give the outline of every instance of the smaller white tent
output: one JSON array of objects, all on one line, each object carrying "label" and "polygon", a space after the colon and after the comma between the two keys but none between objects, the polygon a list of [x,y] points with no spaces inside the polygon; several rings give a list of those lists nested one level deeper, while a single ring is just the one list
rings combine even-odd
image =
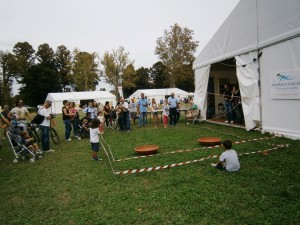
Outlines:
[{"label": "smaller white tent", "polygon": [[63,103],[61,103],[65,100],[72,101],[79,105],[81,99],[82,100],[93,100],[97,102],[98,103],[105,104],[106,101],[109,101],[111,105],[116,105],[116,96],[111,93],[107,91],[92,91],[90,92],[70,92],[52,93],[48,93],[46,100],[48,100],[52,101],[52,111],[57,114],[61,113],[62,111]]},{"label": "smaller white tent", "polygon": [[152,100],[152,98],[155,98],[156,102],[159,103],[161,99],[164,99],[166,95],[171,95],[171,93],[175,93],[173,94],[177,97],[179,96],[180,98],[184,97],[188,97],[189,93],[185,91],[178,88],[167,88],[163,89],[140,89],[136,91],[131,95],[130,95],[129,99],[133,98],[137,99],[141,98],[141,95],[143,92],[146,98]]}]

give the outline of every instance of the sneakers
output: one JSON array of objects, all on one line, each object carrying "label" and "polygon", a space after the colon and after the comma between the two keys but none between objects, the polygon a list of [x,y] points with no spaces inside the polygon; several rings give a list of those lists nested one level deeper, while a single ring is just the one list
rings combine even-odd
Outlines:
[{"label": "sneakers", "polygon": [[235,121],[231,121],[231,124],[235,123],[233,122]]},{"label": "sneakers", "polygon": [[212,168],[213,167],[216,167],[217,164],[213,163],[211,163]]},{"label": "sneakers", "polygon": [[228,123],[230,121],[226,120],[225,123]]},{"label": "sneakers", "polygon": [[92,158],[93,161],[101,161],[103,159],[96,157]]},{"label": "sneakers", "polygon": [[77,139],[80,140],[81,140],[81,136],[80,138],[79,135]]},{"label": "sneakers", "polygon": [[70,138],[65,141],[71,141],[73,139]]},{"label": "sneakers", "polygon": [[46,151],[44,151],[48,153],[56,151],[54,149],[50,149]]}]

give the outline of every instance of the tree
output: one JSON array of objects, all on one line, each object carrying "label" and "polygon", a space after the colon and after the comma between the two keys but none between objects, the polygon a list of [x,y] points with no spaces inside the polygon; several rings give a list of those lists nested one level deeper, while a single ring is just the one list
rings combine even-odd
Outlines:
[{"label": "tree", "polygon": [[99,75],[98,64],[96,61],[97,55],[96,53],[80,52],[77,48],[74,52],[73,69],[72,67],[73,77],[72,76],[73,81],[75,90],[80,91],[88,91],[95,90],[97,83],[98,85],[99,79]]},{"label": "tree", "polygon": [[19,82],[23,85],[20,89],[20,94],[25,98],[26,102],[30,105],[35,105],[43,103],[49,93],[54,92],[60,92],[60,86],[58,80],[58,74],[56,70],[55,62],[54,53],[53,49],[47,44],[43,44],[38,46],[38,50],[36,53],[36,58],[38,62],[36,65],[32,65],[23,76],[23,79]]},{"label": "tree", "polygon": [[156,63],[150,68],[150,78],[152,82],[153,86],[153,88],[165,88],[169,87],[169,83],[167,81],[168,74],[166,73],[168,72],[166,66],[160,61]]},{"label": "tree", "polygon": [[128,96],[132,93],[133,93],[136,87],[136,83],[135,83],[137,79],[136,74],[136,72],[133,65],[131,64],[129,64],[124,71],[124,78],[122,84],[124,96]]},{"label": "tree", "polygon": [[55,55],[55,62],[58,74],[59,83],[64,93],[66,90],[66,86],[70,85],[72,81],[71,72],[72,60],[72,56],[70,51],[63,45],[59,46],[58,45]]},{"label": "tree", "polygon": [[192,63],[195,58],[194,54],[198,45],[198,41],[193,41],[193,31],[185,27],[184,28],[180,27],[176,22],[172,27],[170,31],[164,30],[164,36],[157,39],[157,45],[155,49],[155,54],[159,57],[162,62],[167,68],[169,72],[168,80],[170,87],[174,87],[179,84],[179,80],[185,79],[184,78],[181,72],[184,65],[188,65]]},{"label": "tree", "polygon": [[114,87],[114,94],[119,95],[118,91],[118,87],[123,85],[124,73],[125,70],[128,66],[129,65],[134,63],[135,62],[129,59],[129,53],[126,53],[124,47],[120,46],[116,51],[114,49],[112,53],[106,52],[104,53],[103,58],[100,63],[104,66],[104,75],[106,79],[106,81]]},{"label": "tree", "polygon": [[142,67],[138,69],[136,73],[137,80],[136,81],[136,89],[147,89],[151,88],[151,83],[148,81],[150,81],[149,70],[150,69]]},{"label": "tree", "polygon": [[14,54],[16,60],[15,62],[15,66],[13,71],[14,75],[18,80],[21,79],[22,81],[22,77],[34,63],[35,59],[34,55],[35,51],[31,45],[27,42],[17,42],[19,43],[15,44],[12,50]]},{"label": "tree", "polygon": [[0,94],[1,98],[0,101],[0,105],[5,105],[10,103],[11,97],[11,93],[14,75],[13,77],[12,69],[15,61],[14,58],[14,57],[11,53],[7,52],[0,51],[0,88]]}]

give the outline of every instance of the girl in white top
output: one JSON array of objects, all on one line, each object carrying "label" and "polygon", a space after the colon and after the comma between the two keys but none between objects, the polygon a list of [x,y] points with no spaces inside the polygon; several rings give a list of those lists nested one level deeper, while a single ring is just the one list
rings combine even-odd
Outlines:
[{"label": "girl in white top", "polygon": [[100,141],[99,137],[100,131],[99,132],[100,121],[96,118],[91,121],[90,135],[90,139],[92,150],[92,159],[96,161],[100,160],[102,159],[98,158],[97,153],[99,151],[100,147]]},{"label": "girl in white top", "polygon": [[168,100],[166,99],[165,98],[164,103],[162,108],[163,112],[163,118],[164,128],[167,128],[168,120],[169,113],[169,109]]},{"label": "girl in white top", "polygon": [[155,98],[152,98],[151,108],[153,117],[153,126],[156,128],[159,123],[158,112],[158,106],[156,102]]}]

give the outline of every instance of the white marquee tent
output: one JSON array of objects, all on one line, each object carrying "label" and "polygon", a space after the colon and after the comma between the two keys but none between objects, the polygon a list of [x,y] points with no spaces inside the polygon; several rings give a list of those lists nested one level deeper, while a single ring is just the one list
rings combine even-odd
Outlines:
[{"label": "white marquee tent", "polygon": [[49,100],[53,102],[52,107],[54,112],[58,114],[62,112],[63,103],[63,100],[73,101],[78,104],[80,103],[80,100],[93,100],[99,103],[105,104],[105,101],[109,101],[111,105],[116,105],[116,96],[107,91],[92,91],[90,92],[70,92],[52,93],[48,93],[46,100]]},{"label": "white marquee tent", "polygon": [[156,102],[159,103],[161,99],[164,99],[166,95],[171,95],[172,91],[176,97],[180,96],[181,97],[186,97],[190,95],[191,94],[187,92],[178,88],[166,88],[164,89],[140,89],[136,91],[131,95],[130,95],[129,99],[134,98],[138,99],[141,98],[141,93],[145,93],[144,94],[146,98],[152,100],[150,99],[155,98]]},{"label": "white marquee tent", "polygon": [[[278,133],[294,138],[300,138],[300,118],[299,114],[300,110],[300,0],[241,0],[232,12],[193,63],[193,67],[195,71],[195,101],[202,109],[202,117],[206,119],[207,103],[207,90],[210,77],[215,80],[225,74],[231,74],[224,70],[216,70],[212,71],[217,65],[224,64],[224,60],[232,58],[235,63],[232,74],[227,77],[230,81],[232,76],[237,77],[238,84],[242,95],[242,105],[244,113],[246,129],[251,129],[259,123],[263,130],[271,132]],[[220,85],[216,85],[214,90],[216,94]],[[219,75],[212,78],[213,73]]]}]

